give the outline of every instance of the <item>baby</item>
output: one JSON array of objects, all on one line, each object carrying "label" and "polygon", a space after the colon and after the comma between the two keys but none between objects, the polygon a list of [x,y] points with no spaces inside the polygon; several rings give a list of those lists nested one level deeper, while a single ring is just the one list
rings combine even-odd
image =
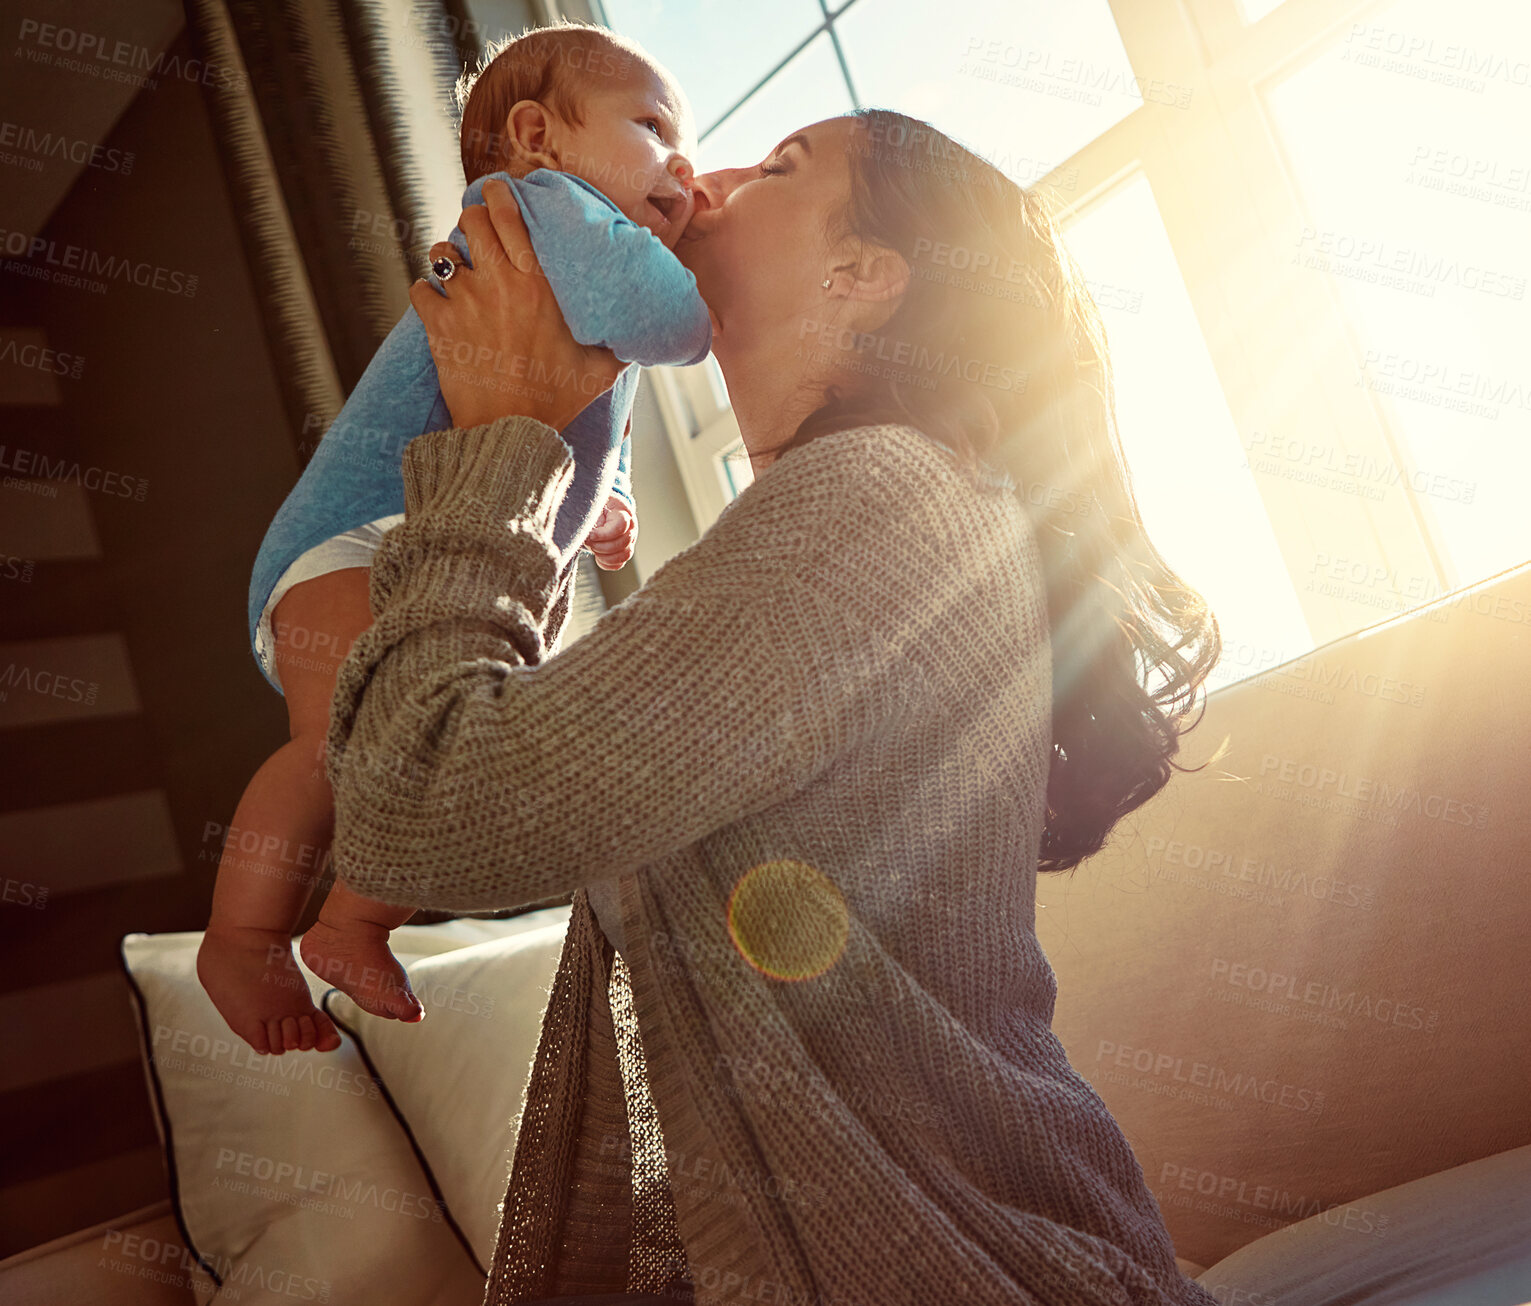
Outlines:
[{"label": "baby", "polygon": [[[561,433],[574,455],[575,471],[555,523],[554,542],[565,565],[585,546],[607,570],[627,563],[637,527],[630,483],[630,418],[640,364],[693,364],[705,359],[711,344],[710,319],[692,278],[671,252],[691,213],[692,116],[671,76],[634,43],[596,26],[564,24],[527,32],[500,47],[479,73],[459,83],[465,206],[481,202],[482,185],[493,176],[506,181],[524,217],[534,250],[576,340],[609,348],[629,367]],[[321,760],[337,673],[353,641],[371,624],[368,594],[370,560],[383,533],[403,520],[402,452],[422,432],[452,428],[421,319],[411,308],[383,343],[269,528],[254,567],[248,613],[251,641],[262,670],[287,701],[291,738],[255,774],[241,798],[233,825],[259,834],[259,854],[243,858],[227,843],[220,859],[209,924],[198,957],[198,977],[229,1027],[259,1053],[340,1046],[333,1023],[313,1006],[290,942],[333,832],[333,805]],[[387,942],[413,911],[361,898],[336,881],[300,948],[305,964],[372,1013],[413,1022],[424,1014]],[[506,366],[507,385],[536,385],[536,368]],[[469,257],[460,229],[450,239]]]}]

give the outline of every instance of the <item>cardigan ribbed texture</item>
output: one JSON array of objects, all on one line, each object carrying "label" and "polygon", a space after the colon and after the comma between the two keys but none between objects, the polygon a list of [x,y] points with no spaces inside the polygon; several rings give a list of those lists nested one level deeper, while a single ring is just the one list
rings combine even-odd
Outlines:
[{"label": "cardigan ribbed texture", "polygon": [[[965,471],[942,446],[906,426],[867,427],[823,436],[768,465],[705,532],[565,650],[558,646],[573,569],[560,570],[549,530],[573,471],[570,450],[553,429],[522,417],[419,437],[404,454],[407,520],[384,538],[371,571],[373,623],[339,672],[328,745],[337,870],[357,892],[387,903],[473,912],[575,894],[529,1084],[485,1302],[693,1285],[698,1304],[1065,1306],[1213,1306],[1214,1297],[1179,1271],[1161,1213],[1122,1131],[1050,1030],[1057,981],[1034,933],[1034,892],[1051,743],[1051,657],[1040,552],[1019,496]],[[624,952],[618,956],[592,914],[584,885],[601,875],[618,879]]]}]

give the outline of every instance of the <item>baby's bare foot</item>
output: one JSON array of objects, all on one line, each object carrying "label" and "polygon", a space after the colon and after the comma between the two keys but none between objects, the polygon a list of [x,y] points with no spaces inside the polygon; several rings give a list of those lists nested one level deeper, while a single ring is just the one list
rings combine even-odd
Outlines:
[{"label": "baby's bare foot", "polygon": [[342,1042],[331,1020],[314,1006],[307,983],[292,954],[291,939],[285,932],[237,926],[219,926],[206,929],[196,961],[199,981],[232,1031],[259,1053],[279,1055],[288,1050],[334,1051]]},{"label": "baby's bare foot", "polygon": [[389,931],[383,926],[351,919],[335,925],[321,917],[300,940],[300,952],[305,964],[322,979],[350,996],[362,1009],[374,1015],[414,1023],[423,1018],[425,1010],[412,993],[404,969],[387,947]]}]

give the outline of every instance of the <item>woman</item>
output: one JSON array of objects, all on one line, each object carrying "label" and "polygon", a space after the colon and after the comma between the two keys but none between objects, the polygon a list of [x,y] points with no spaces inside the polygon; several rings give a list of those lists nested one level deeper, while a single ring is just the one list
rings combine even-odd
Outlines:
[{"label": "woman", "polygon": [[[554,659],[568,592],[547,533],[572,469],[558,431],[618,369],[614,359],[574,344],[534,271],[523,225],[503,192],[462,216],[476,267],[451,278],[446,299],[415,287],[459,429],[422,436],[406,452],[407,522],[387,536],[371,573],[374,622],[341,671],[329,741],[337,869],[360,894],[386,902],[475,911],[578,890],[527,1096],[487,1302],[666,1290],[717,1303],[1196,1303],[1215,1300],[1180,1272],[1159,1209],[1119,1128],[1049,1029],[1057,984],[1033,931],[1035,872],[1071,869],[1168,779],[1189,702],[1219,653],[1215,621],[1145,540],[1116,443],[1103,333],[1082,281],[1037,199],[923,123],[876,110],[805,127],[760,165],[699,177],[697,211],[679,249],[714,314],[714,346],[757,478],[703,535]],[[949,277],[953,248],[998,270],[994,286]]]}]

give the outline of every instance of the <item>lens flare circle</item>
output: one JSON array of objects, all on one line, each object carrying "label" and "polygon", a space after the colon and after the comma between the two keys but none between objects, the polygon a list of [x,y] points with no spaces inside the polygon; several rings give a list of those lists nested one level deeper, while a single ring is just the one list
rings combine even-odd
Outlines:
[{"label": "lens flare circle", "polygon": [[815,978],[833,967],[844,951],[849,934],[849,911],[842,893],[829,877],[808,863],[794,859],[778,859],[759,864],[745,873],[735,886],[728,903],[728,928],[732,941],[742,957],[761,972],[777,979],[794,981]]}]

